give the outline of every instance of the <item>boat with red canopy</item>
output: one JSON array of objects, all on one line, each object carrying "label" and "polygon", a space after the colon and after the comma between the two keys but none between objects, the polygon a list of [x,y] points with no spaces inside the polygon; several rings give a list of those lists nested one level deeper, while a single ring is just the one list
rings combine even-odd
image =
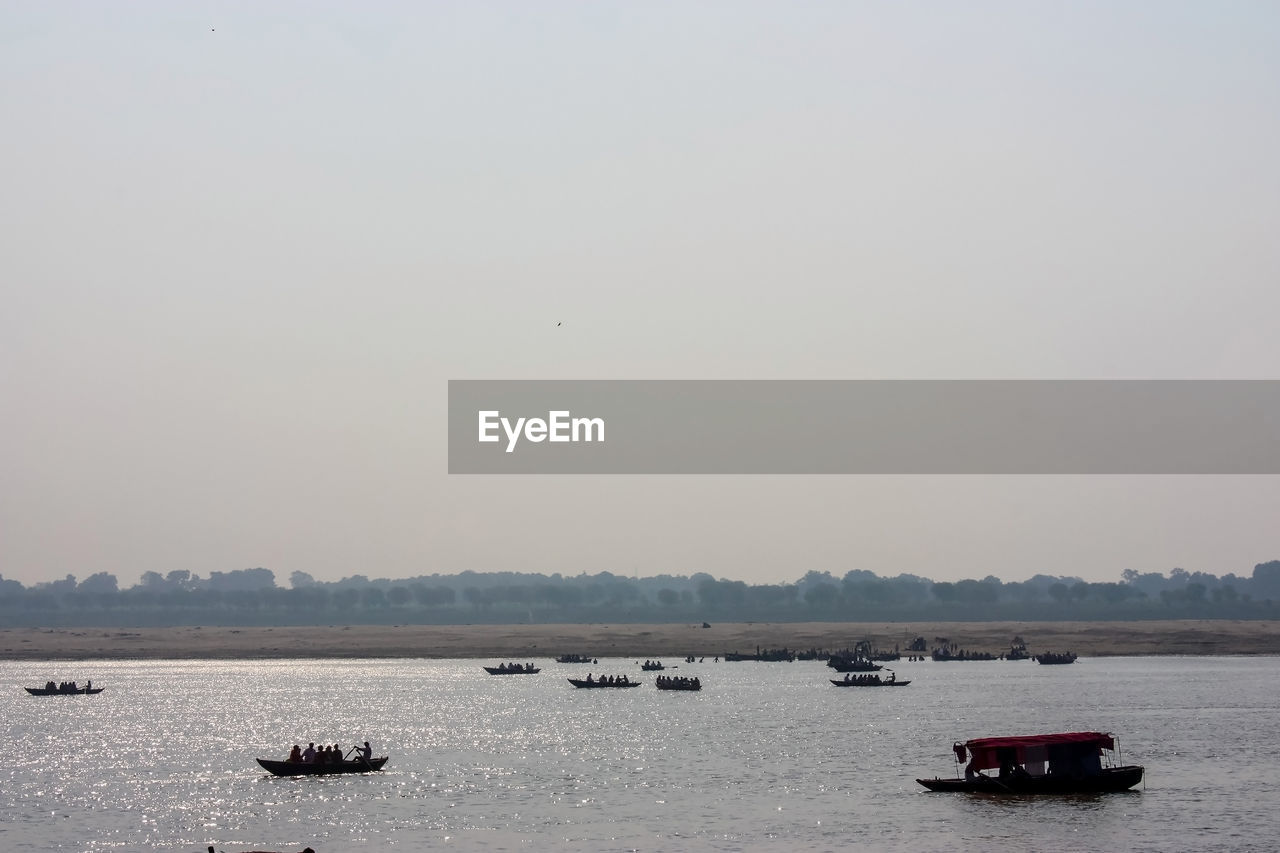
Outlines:
[{"label": "boat with red canopy", "polygon": [[[1114,735],[1100,732],[1071,732],[1039,735],[981,738],[952,745],[958,765],[965,762],[963,777],[949,778],[917,779],[920,784],[933,791],[1004,794],[1089,793],[1124,791],[1138,784],[1143,778],[1144,768],[1140,765],[1121,765]],[[998,771],[993,776],[983,771]]]}]

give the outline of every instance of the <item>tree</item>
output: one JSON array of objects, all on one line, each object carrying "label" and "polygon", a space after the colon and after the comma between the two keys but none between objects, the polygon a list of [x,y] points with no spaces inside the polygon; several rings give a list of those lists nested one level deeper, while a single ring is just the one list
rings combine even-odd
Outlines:
[{"label": "tree", "polygon": [[113,594],[118,592],[118,581],[114,575],[106,572],[98,572],[86,578],[78,584],[77,591],[96,594]]},{"label": "tree", "polygon": [[809,586],[803,596],[806,603],[813,607],[826,607],[833,606],[840,601],[840,593],[838,587],[833,583],[816,583]]},{"label": "tree", "polygon": [[1269,562],[1255,565],[1252,575],[1251,593],[1256,598],[1269,598],[1273,599],[1280,598],[1280,560],[1274,560]]},{"label": "tree", "polygon": [[303,571],[293,571],[290,575],[290,584],[292,588],[297,589],[302,587],[315,585],[315,581],[312,575]]}]

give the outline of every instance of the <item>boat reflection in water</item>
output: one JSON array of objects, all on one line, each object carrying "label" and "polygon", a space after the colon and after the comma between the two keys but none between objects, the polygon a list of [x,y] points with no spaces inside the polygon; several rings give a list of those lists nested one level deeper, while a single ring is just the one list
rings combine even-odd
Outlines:
[{"label": "boat reflection in water", "polygon": [[[1119,765],[1114,736],[1098,732],[1073,732],[1030,736],[982,738],[954,744],[953,748],[958,764],[968,758],[963,778],[916,779],[920,784],[933,791],[1028,795],[1038,794],[1091,793],[1125,791],[1142,781],[1144,768],[1139,765]],[[994,777],[983,771],[998,770]]]}]

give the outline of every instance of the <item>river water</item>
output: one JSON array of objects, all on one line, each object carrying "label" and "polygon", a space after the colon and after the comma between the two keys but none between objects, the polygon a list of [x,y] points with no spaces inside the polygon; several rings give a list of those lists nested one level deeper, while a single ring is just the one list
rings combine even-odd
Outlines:
[{"label": "river water", "polygon": [[[824,663],[679,663],[669,674],[699,675],[702,693],[657,691],[632,659],[603,659],[597,667],[540,661],[539,675],[493,677],[475,660],[154,661],[14,662],[0,664],[8,759],[0,769],[0,850],[183,851],[315,848],[319,853],[358,850],[781,851],[869,850],[914,851],[1274,850],[1280,822],[1273,805],[1280,800],[1280,658],[1085,658],[1070,666],[1045,667],[1032,662],[890,663],[908,686],[894,689],[841,689],[830,685]],[[1146,765],[1147,781],[1132,793],[1048,798],[992,798],[926,792],[915,777],[956,775],[951,743],[982,736],[1098,729],[1116,734],[1125,762]],[[260,771],[254,757],[284,758],[293,743],[365,741],[392,758],[382,774],[279,780]],[[95,697],[30,697],[21,686],[89,677],[107,690]],[[630,690],[575,690],[565,678],[626,672],[647,683]]]}]

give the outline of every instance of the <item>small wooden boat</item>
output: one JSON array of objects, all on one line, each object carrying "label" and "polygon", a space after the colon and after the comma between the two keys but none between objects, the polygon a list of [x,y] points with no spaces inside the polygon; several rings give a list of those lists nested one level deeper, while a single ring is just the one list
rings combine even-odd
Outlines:
[{"label": "small wooden boat", "polygon": [[616,680],[612,682],[569,678],[568,681],[576,688],[618,688],[637,687],[642,683],[638,681],[628,681],[622,682]]},{"label": "small wooden boat", "polygon": [[829,679],[832,684],[841,687],[889,687],[906,686],[912,682],[909,680],[885,680],[864,682],[854,681],[845,681],[841,679]]},{"label": "small wooden boat", "polygon": [[693,692],[699,691],[703,688],[698,678],[686,678],[660,677],[655,682],[656,689],[663,690],[690,691]]},{"label": "small wooden boat", "polygon": [[29,694],[36,696],[67,695],[95,695],[101,693],[105,688],[100,687],[96,688],[80,687],[75,689],[65,689],[41,687],[40,688],[24,687]]},{"label": "small wooden boat", "polygon": [[646,661],[641,666],[642,671],[660,671],[665,670],[666,667],[661,663],[657,661]]},{"label": "small wooden boat", "polygon": [[518,666],[514,668],[502,666],[498,667],[491,667],[485,666],[484,669],[492,675],[536,674],[540,672],[540,668],[531,665],[524,667]]},{"label": "small wooden boat", "polygon": [[360,758],[338,762],[329,762],[321,764],[313,764],[256,758],[259,764],[272,775],[286,777],[320,775],[331,775],[374,772],[381,770],[388,760],[387,756],[365,760]]},{"label": "small wooden boat", "polygon": [[868,658],[847,652],[832,654],[827,661],[827,666],[839,672],[874,672],[883,669],[882,665],[875,663]]},{"label": "small wooden boat", "polygon": [[1036,661],[1040,664],[1045,665],[1064,665],[1074,663],[1077,659],[1077,655],[1073,653],[1069,652],[1067,653],[1046,653],[1034,656]]},{"label": "small wooden boat", "polygon": [[567,664],[598,664],[598,660],[590,657],[576,654],[565,654],[556,658],[556,663]]},{"label": "small wooden boat", "polygon": [[[948,778],[916,779],[918,783],[932,791],[995,794],[1065,794],[1115,792],[1130,789],[1143,779],[1144,768],[1140,765],[1120,765],[1115,763],[1116,747],[1113,735],[1099,732],[1072,732],[1029,736],[982,738],[952,745],[958,763],[970,757],[962,777]],[[998,776],[988,776],[981,771],[998,769]]]}]

